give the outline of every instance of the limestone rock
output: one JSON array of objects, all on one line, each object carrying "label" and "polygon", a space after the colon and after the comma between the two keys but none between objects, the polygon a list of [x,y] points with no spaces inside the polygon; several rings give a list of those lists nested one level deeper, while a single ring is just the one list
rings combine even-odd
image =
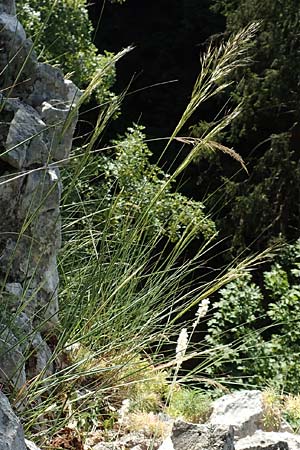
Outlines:
[{"label": "limestone rock", "polygon": [[70,107],[67,103],[51,100],[48,102],[43,102],[41,109],[41,116],[47,125],[47,129],[48,139],[51,144],[51,158],[55,161],[60,161],[64,162],[67,160],[70,150],[71,150],[72,138],[75,128],[75,121],[65,130],[63,130],[70,112]]},{"label": "limestone rock", "polygon": [[23,291],[22,287],[20,283],[8,283],[5,285],[5,289],[7,293],[12,295],[17,298],[19,298],[22,296],[23,292]]},{"label": "limestone rock", "polygon": [[155,436],[151,437],[142,431],[133,431],[119,436],[119,433],[114,432],[110,437],[109,441],[93,442],[93,439],[87,439],[86,444],[87,448],[91,448],[93,450],[147,450],[151,449],[154,450],[158,450],[159,444],[160,446],[161,439]]},{"label": "limestone rock", "polygon": [[168,436],[163,442],[159,448],[158,450],[174,450],[173,442],[172,441],[171,436]]},{"label": "limestone rock", "polygon": [[12,410],[8,400],[4,394],[0,392],[0,450],[27,450],[26,448],[22,426],[16,416]]},{"label": "limestone rock", "polygon": [[258,429],[252,436],[248,436],[244,438],[237,441],[236,446],[236,450],[300,450],[300,436],[298,435],[286,432],[287,433],[273,432],[265,432]]},{"label": "limestone rock", "polygon": [[13,119],[10,124],[5,146],[6,153],[2,157],[3,160],[7,162],[13,167],[20,169],[28,167],[34,164],[41,164],[47,162],[48,153],[47,144],[43,138],[42,132],[46,129],[46,125],[41,119],[39,115],[34,109],[27,105],[20,105],[20,108],[16,111]]},{"label": "limestone rock", "polygon": [[[27,39],[24,29],[18,20],[13,0],[0,0],[0,20],[1,38],[0,69],[2,76],[0,82],[0,210],[2,214],[0,222],[0,306],[4,306],[0,315],[0,377],[2,381],[12,383],[19,389],[27,380],[41,372],[48,374],[54,372],[51,351],[46,341],[42,339],[43,332],[49,336],[53,334],[58,321],[58,275],[56,257],[61,245],[61,232],[60,203],[62,188],[58,163],[67,160],[72,144],[72,139],[77,119],[76,104],[82,94],[70,80],[66,80],[60,70],[49,65],[38,62],[31,39]],[[32,355],[26,362],[26,371],[25,362],[27,354]]]},{"label": "limestone rock", "polygon": [[76,105],[79,101],[83,93],[83,91],[78,88],[71,80],[67,79],[65,79],[64,82],[67,92],[67,99],[70,105]]},{"label": "limestone rock", "polygon": [[21,346],[19,341],[10,329],[6,325],[1,324],[0,335],[0,353],[1,357],[0,372],[0,379],[1,383],[6,384],[12,385],[18,389],[22,388],[26,382],[25,365],[25,358],[23,354]]},{"label": "limestone rock", "polygon": [[13,0],[1,0],[0,5],[0,12],[5,12],[8,14],[15,15],[16,13],[15,5],[15,1]]},{"label": "limestone rock", "polygon": [[52,374],[53,372],[53,367],[52,354],[50,349],[46,342],[42,338],[41,333],[35,333],[30,344],[30,357],[26,363],[26,374],[29,379],[37,375],[42,373],[42,379]]},{"label": "limestone rock", "polygon": [[261,423],[263,415],[263,410],[262,393],[257,390],[250,391],[242,390],[224,396],[214,402],[212,406],[213,410],[208,422],[210,425],[216,425],[233,426],[235,435],[240,438],[254,433],[257,429],[261,428]]},{"label": "limestone rock", "polygon": [[[13,174],[8,174],[1,177],[0,184],[0,195],[1,215],[0,228],[1,236],[4,241],[12,237],[14,229],[16,226],[16,221],[15,217],[17,205],[19,200],[23,184],[24,177]],[[0,161],[0,166],[2,164]],[[1,258],[1,252],[0,255]]]},{"label": "limestone rock", "polygon": [[159,445],[155,439],[153,438],[146,437],[144,433],[135,431],[137,432],[133,432],[126,434],[119,439],[118,438],[117,444],[118,442],[118,447],[121,449],[126,448],[124,449],[139,450],[147,450],[151,448],[151,449],[155,450],[157,449]]},{"label": "limestone rock", "polygon": [[47,102],[52,101],[61,102],[68,101],[69,89],[65,82],[62,71],[49,65],[45,63],[37,63],[36,69],[32,77],[32,81],[33,87],[32,91],[26,100],[28,104],[36,108],[42,105],[43,102]]},{"label": "limestone rock", "polygon": [[284,419],[282,417],[281,422],[279,429],[276,431],[283,432],[293,433],[293,429],[289,423]]},{"label": "limestone rock", "polygon": [[234,450],[234,436],[232,427],[220,426],[215,426],[204,424],[195,424],[189,423],[178,420],[174,422],[171,436],[165,440],[158,450]]},{"label": "limestone rock", "polygon": [[116,443],[102,442],[93,446],[93,450],[119,450],[119,448]]},{"label": "limestone rock", "polygon": [[[36,56],[33,50],[33,45],[32,41],[26,38],[25,31],[15,15],[11,15],[3,11],[0,15],[1,43],[0,64],[0,70],[2,74],[0,85],[9,98],[13,97],[17,97],[22,100],[32,93],[33,87],[34,75],[36,71],[37,63]],[[6,11],[9,11],[9,5],[6,1]]]}]

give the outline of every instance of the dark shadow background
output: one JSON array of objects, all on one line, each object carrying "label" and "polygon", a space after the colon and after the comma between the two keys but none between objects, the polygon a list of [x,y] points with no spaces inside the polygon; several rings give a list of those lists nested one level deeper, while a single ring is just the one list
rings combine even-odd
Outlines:
[{"label": "dark shadow background", "polygon": [[[131,44],[136,48],[117,64],[117,81],[114,87],[116,92],[121,92],[130,85],[130,91],[143,90],[134,94],[127,96],[123,104],[121,118],[111,125],[111,133],[121,133],[134,122],[145,125],[148,139],[170,136],[188,103],[191,91],[200,69],[199,56],[205,42],[210,36],[225,31],[225,18],[210,11],[212,0],[162,0],[158,2],[151,0],[127,0],[123,5],[113,4],[107,1],[97,1],[89,7],[90,17],[96,30],[95,43],[100,52],[107,51],[117,52]],[[160,155],[163,144],[158,143],[150,146],[157,159]],[[169,153],[164,160],[164,164],[171,165],[174,159],[174,148]],[[208,107],[199,112],[202,118],[209,116],[211,112]],[[159,83],[168,83],[158,86],[148,87]],[[197,117],[193,117],[193,123],[197,122]]]}]

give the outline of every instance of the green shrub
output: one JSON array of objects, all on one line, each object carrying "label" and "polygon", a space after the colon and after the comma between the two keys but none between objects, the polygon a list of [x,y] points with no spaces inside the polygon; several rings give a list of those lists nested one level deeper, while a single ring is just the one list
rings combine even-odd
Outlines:
[{"label": "green shrub", "polygon": [[[100,55],[92,41],[93,28],[89,19],[85,0],[58,0],[54,2],[50,0],[16,0],[18,16],[28,35],[34,40],[36,50],[40,61],[61,67],[65,74],[69,74],[73,81],[81,88],[85,88],[92,79],[96,71],[107,65],[113,55],[107,51],[104,55]],[[110,90],[115,80],[115,70],[113,65],[110,70],[106,71],[102,81],[95,93],[97,100],[101,103],[107,102],[115,96]]]},{"label": "green shrub", "polygon": [[206,240],[216,233],[215,225],[204,211],[204,204],[200,202],[191,200],[179,193],[172,191],[172,184],[167,185],[156,202],[152,202],[154,198],[168,181],[169,175],[157,166],[149,163],[149,158],[152,154],[145,142],[145,136],[143,132],[143,127],[135,125],[129,128],[125,136],[114,142],[114,157],[102,157],[99,162],[100,170],[103,170],[105,181],[119,195],[115,211],[116,223],[130,213],[133,223],[137,218],[141,211],[147,209],[148,224],[147,231],[148,235],[158,234],[170,237],[172,241],[176,241],[188,228],[196,228],[196,234],[202,235]]},{"label": "green shrub", "polygon": [[300,388],[299,377],[299,355],[300,333],[298,325],[300,318],[300,296],[299,275],[300,253],[300,239],[293,245],[287,246],[286,250],[280,255],[276,259],[270,270],[264,273],[264,285],[262,289],[253,282],[250,274],[229,284],[220,291],[221,297],[215,306],[216,312],[208,324],[207,342],[211,345],[224,345],[224,360],[215,363],[210,372],[220,374],[223,379],[233,382],[255,384],[262,386],[268,383],[285,389],[291,392],[299,392]]}]

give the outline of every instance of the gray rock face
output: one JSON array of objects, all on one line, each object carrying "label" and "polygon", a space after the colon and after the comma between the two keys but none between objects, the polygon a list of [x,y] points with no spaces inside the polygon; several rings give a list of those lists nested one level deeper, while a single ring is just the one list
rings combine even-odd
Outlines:
[{"label": "gray rock face", "polygon": [[38,62],[30,40],[26,38],[25,32],[17,17],[13,0],[0,0],[0,23],[1,37],[0,70],[2,74],[0,82],[0,141],[0,314],[0,382],[20,388],[32,377],[41,372],[46,375],[53,372],[52,354],[48,344],[43,339],[42,334],[52,335],[58,322],[58,276],[56,256],[61,245],[60,216],[59,206],[62,188],[59,167],[60,161],[66,162],[71,148],[73,135],[77,119],[73,109],[81,93],[71,81],[65,80],[61,71],[48,65]]},{"label": "gray rock face", "polygon": [[[159,448],[159,450],[212,450],[216,449],[245,450],[300,450],[300,435],[289,432],[278,431],[280,432],[262,430],[264,409],[263,400],[263,394],[259,391],[237,391],[232,394],[226,395],[214,402],[212,415],[207,423],[203,425],[192,424],[177,420],[174,424],[171,436],[168,437]],[[281,430],[286,429],[291,430],[290,426],[283,422],[281,426]],[[233,438],[234,431],[237,431],[237,435]]]},{"label": "gray rock face", "polygon": [[0,450],[27,450],[26,446],[22,427],[19,421],[16,416],[13,412],[10,405],[8,400],[4,394],[0,392]]},{"label": "gray rock face", "polygon": [[258,428],[261,428],[261,424],[263,413],[262,393],[256,390],[250,391],[241,390],[234,393],[226,395],[217,400],[213,404],[213,410],[208,423],[214,425],[218,425],[233,426],[235,435],[238,438],[253,434]]},{"label": "gray rock face", "polygon": [[0,450],[40,450],[34,443],[25,439],[22,426],[19,420],[13,412],[8,400],[6,396],[0,391]]},{"label": "gray rock face", "polygon": [[[47,160],[48,152],[47,144],[43,138],[43,132],[46,128],[46,124],[42,121],[40,116],[35,109],[27,105],[22,105],[20,102],[19,108],[15,110],[15,114],[10,124],[4,148],[6,150],[2,157],[2,159],[15,168],[20,170],[23,168],[29,167]],[[11,100],[6,100],[7,104],[6,109]]]},{"label": "gray rock face", "polygon": [[2,0],[1,4],[0,5],[0,11],[2,11],[12,15],[16,14],[15,3],[15,1],[13,0]]},{"label": "gray rock face", "polygon": [[[0,0],[0,25],[1,41],[0,66],[0,163],[0,382],[9,388],[24,389],[26,382],[37,375],[44,377],[54,372],[52,352],[44,336],[54,334],[58,319],[58,303],[57,299],[58,277],[56,257],[61,245],[59,207],[62,189],[59,167],[61,161],[67,162],[77,118],[73,109],[80,96],[80,92],[72,82],[64,79],[63,74],[57,69],[37,61],[31,40],[26,38],[25,32],[17,17],[14,0]],[[25,440],[21,425],[11,408],[7,399],[0,391],[0,450],[39,450],[32,442]]]},{"label": "gray rock face", "polygon": [[0,331],[0,352],[1,356],[0,371],[0,378],[4,384],[9,384],[9,385],[20,389],[26,382],[25,365],[25,358],[22,349],[18,339],[8,327],[2,324],[2,328]]},{"label": "gray rock face", "polygon": [[2,74],[0,84],[1,88],[7,97],[11,98],[13,97],[22,99],[29,96],[32,93],[37,63],[35,54],[34,54],[32,41],[26,38],[25,31],[15,15],[7,13],[10,9],[13,13],[13,6],[10,7],[11,2],[2,1],[0,5],[0,18],[1,40],[0,69]]},{"label": "gray rock face", "polygon": [[[214,424],[233,425],[235,436],[235,450],[300,450],[300,436],[289,432],[268,432],[263,430],[263,417],[264,413],[263,396],[262,392],[258,391],[244,391],[242,390],[222,397],[214,402],[212,414],[208,422]],[[292,429],[282,420],[281,430],[285,429],[290,430]]]},{"label": "gray rock face", "polygon": [[231,427],[196,424],[188,423],[183,421],[177,420],[173,425],[172,433],[170,438],[166,439],[160,447],[159,450],[234,450],[234,441],[233,428]]},{"label": "gray rock face", "polygon": [[258,429],[252,436],[248,436],[244,438],[239,440],[236,444],[236,450],[300,450],[300,436],[288,432],[284,433],[276,432],[265,432]]},{"label": "gray rock face", "polygon": [[176,421],[173,426],[171,439],[175,450],[234,450],[234,436],[232,427],[212,426],[207,424],[203,425],[190,424],[180,421]]}]

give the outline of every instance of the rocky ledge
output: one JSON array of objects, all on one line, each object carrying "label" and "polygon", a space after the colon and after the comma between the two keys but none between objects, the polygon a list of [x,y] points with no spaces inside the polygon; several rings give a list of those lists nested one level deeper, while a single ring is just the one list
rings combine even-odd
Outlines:
[{"label": "rocky ledge", "polygon": [[[172,430],[168,437],[162,442],[156,437],[145,436],[142,432],[132,432],[115,437],[110,442],[100,439],[93,439],[94,443],[87,438],[86,444],[80,444],[80,449],[89,450],[216,450],[300,450],[300,435],[294,433],[289,425],[283,419],[276,427],[276,431],[266,431],[264,422],[265,414],[265,407],[262,392],[256,390],[250,391],[242,390],[222,397],[213,403],[211,416],[205,424],[189,423],[177,418],[173,423]],[[0,450],[39,450],[35,444],[25,439],[20,422],[14,414],[6,397],[0,391]],[[73,446],[65,447],[72,450]]]},{"label": "rocky ledge", "polygon": [[174,422],[171,435],[167,438],[159,448],[159,450],[300,450],[300,435],[293,433],[291,427],[283,420],[277,426],[277,431],[266,431],[264,421],[265,408],[262,393],[256,390],[250,391],[244,390],[223,396],[212,404],[212,413],[207,423],[203,425],[195,424],[191,424],[178,420]]},{"label": "rocky ledge", "polygon": [[24,30],[17,18],[14,0],[0,0],[0,26],[1,32],[0,69],[2,75],[0,81],[0,242],[0,382],[8,389],[22,389],[30,379],[38,374],[49,375],[55,371],[51,348],[51,336],[55,336],[55,328],[58,322],[58,275],[56,257],[61,245],[60,200],[62,187],[59,166],[67,161],[72,144],[72,138],[77,120],[75,105],[80,92],[70,80],[66,80],[60,70],[38,61],[31,40],[27,38]]},{"label": "rocky ledge", "polygon": [[179,418],[173,421],[165,415],[161,415],[161,420],[168,423],[165,429],[169,430],[163,443],[153,432],[152,438],[141,431],[131,432],[123,434],[118,431],[119,437],[112,437],[109,442],[100,439],[100,442],[94,443],[88,440],[84,450],[210,450],[300,450],[300,435],[294,433],[291,427],[282,419],[278,420],[278,416],[274,417],[273,428],[271,417],[268,418],[268,428],[266,424],[266,416],[267,406],[262,392],[257,390],[242,390],[224,396],[213,403],[210,417],[205,424],[189,423]]}]

